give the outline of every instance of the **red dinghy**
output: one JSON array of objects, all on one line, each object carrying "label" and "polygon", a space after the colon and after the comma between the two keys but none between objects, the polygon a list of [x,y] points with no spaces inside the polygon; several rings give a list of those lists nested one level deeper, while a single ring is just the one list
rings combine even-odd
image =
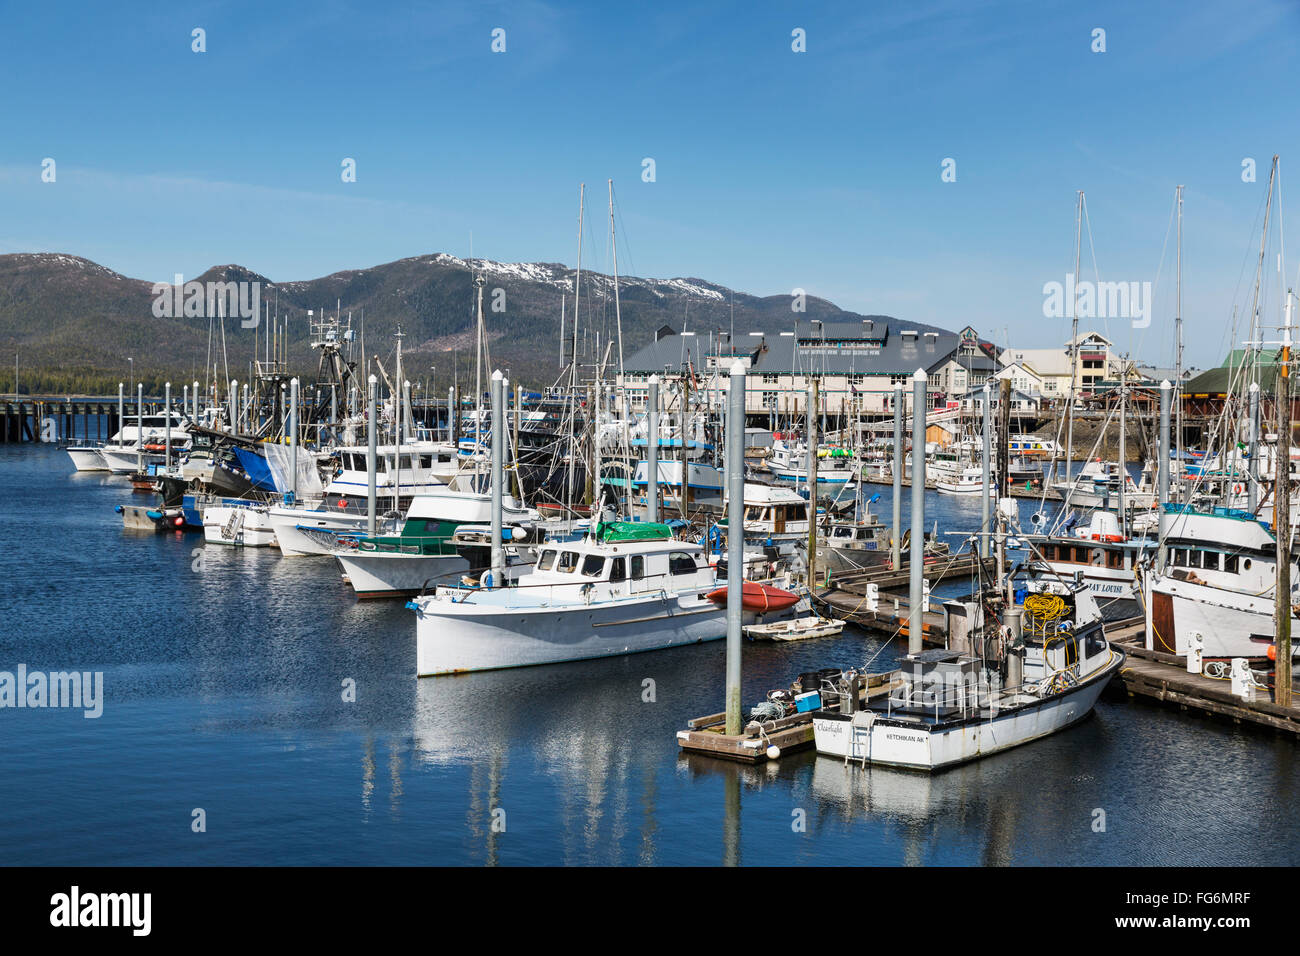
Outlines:
[{"label": "red dinghy", "polygon": [[[799,600],[799,595],[785,590],[751,581],[744,581],[742,591],[742,608],[747,611],[761,613],[784,610],[796,604]],[[727,605],[728,589],[724,586],[707,594],[707,598],[714,604]]]}]

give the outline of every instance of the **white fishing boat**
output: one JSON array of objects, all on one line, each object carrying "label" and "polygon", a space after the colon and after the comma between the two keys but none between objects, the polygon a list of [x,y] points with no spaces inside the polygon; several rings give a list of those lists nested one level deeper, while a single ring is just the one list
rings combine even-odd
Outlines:
[{"label": "white fishing boat", "polygon": [[[455,447],[447,443],[421,439],[402,443],[400,449],[393,445],[378,446],[376,461],[376,483],[378,496],[396,504],[398,510],[405,510],[413,498],[445,488],[460,466]],[[324,493],[326,507],[337,508],[339,499],[346,499],[348,508],[365,510],[369,484],[367,465],[368,447],[364,445],[340,446],[335,452],[340,462],[338,472],[327,482]]]},{"label": "white fishing boat", "polygon": [[[782,439],[773,442],[773,454],[765,463],[768,471],[780,481],[794,483],[806,483],[808,476],[808,450],[805,442]],[[817,479],[818,485],[843,485],[856,480],[858,467],[850,450],[838,446],[820,445],[817,450],[818,461]]]},{"label": "white fishing boat", "polygon": [[1064,580],[1082,580],[1097,598],[1133,600],[1138,597],[1138,570],[1145,560],[1155,554],[1158,542],[1145,535],[1125,535],[1122,531],[1117,516],[1108,512],[1094,511],[1087,526],[1070,529],[1074,533],[1033,534],[1023,535],[1022,540],[1032,548],[1032,556],[1053,574]]},{"label": "white fishing boat", "polygon": [[[1275,534],[1248,512],[1219,508],[1208,514],[1171,506],[1167,515],[1166,544],[1168,563],[1164,573],[1150,572],[1146,585],[1146,647],[1183,657],[1194,642],[1204,658],[1265,658],[1275,638],[1277,555]],[[1292,632],[1300,635],[1300,616],[1294,612],[1300,601],[1300,575],[1292,574],[1288,604],[1292,609]],[[1300,657],[1300,641],[1293,652]]]},{"label": "white fishing boat", "polygon": [[282,555],[287,557],[310,556],[330,556],[340,547],[340,537],[358,537],[366,534],[368,527],[368,513],[365,507],[323,508],[315,509],[278,505],[268,508],[268,518],[274,529],[276,539]]},{"label": "white fishing boat", "polygon": [[[658,489],[664,504],[683,512],[690,512],[700,507],[719,511],[723,502],[723,477],[721,471],[713,465],[703,462],[685,462],[661,459],[658,463]],[[632,484],[639,495],[640,503],[644,504],[648,486],[648,461],[637,462]],[[686,491],[689,508],[683,507],[682,489],[683,467],[686,475]]]},{"label": "white fishing boat", "polygon": [[[1123,666],[1126,654],[1108,644],[1097,604],[1085,587],[1044,580],[1033,583],[1024,604],[1023,644],[1008,646],[996,641],[1001,660],[960,650],[934,649],[903,657],[897,670],[875,676],[846,671],[835,683],[840,691],[836,708],[823,707],[812,712],[817,753],[855,762],[933,771],[990,755],[1056,733],[1088,717],[1110,678]],[[944,607],[965,617],[979,608],[963,602],[948,602]]]},{"label": "white fishing boat", "polygon": [[[445,487],[413,499],[400,532],[341,541],[333,552],[343,576],[360,598],[394,597],[418,594],[428,586],[455,582],[460,575],[476,568],[467,557],[465,542],[455,541],[456,532],[465,525],[480,525],[491,521],[491,498],[489,494],[454,491]],[[537,523],[537,512],[519,506],[511,496],[502,496],[503,528],[512,540],[527,541],[530,535],[522,526]],[[480,570],[486,562],[476,565]]]},{"label": "white fishing boat", "polygon": [[984,480],[982,467],[965,467],[956,478],[941,478],[935,483],[938,493],[946,495],[971,496],[979,497],[981,493],[990,497],[997,497],[997,482],[991,478],[986,484]]},{"label": "white fishing boat", "polygon": [[[726,607],[710,599],[718,584],[701,545],[674,540],[667,525],[638,522],[617,522],[601,525],[582,541],[542,546],[536,566],[511,586],[486,588],[441,586],[407,604],[416,613],[417,673],[426,676],[571,661],[628,654],[721,639],[726,636]],[[759,623],[761,612],[745,610],[744,623]],[[788,608],[766,614],[771,619],[791,613]]]}]

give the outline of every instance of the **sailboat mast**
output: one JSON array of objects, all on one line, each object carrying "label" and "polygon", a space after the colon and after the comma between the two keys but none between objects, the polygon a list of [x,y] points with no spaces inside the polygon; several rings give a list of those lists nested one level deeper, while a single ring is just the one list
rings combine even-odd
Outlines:
[{"label": "sailboat mast", "polygon": [[620,385],[623,383],[624,367],[624,352],[621,319],[618,278],[617,245],[613,201],[612,178],[608,181],[609,189],[609,204],[611,244],[613,255],[613,280],[616,317],[616,329],[618,341]]},{"label": "sailboat mast", "polygon": [[1067,422],[1067,440],[1065,466],[1066,480],[1070,482],[1073,453],[1073,416],[1078,378],[1078,292],[1077,287],[1081,246],[1081,223],[1084,192],[1080,189],[1077,193],[1076,212],[1076,252],[1072,290],[1072,329],[1070,346],[1071,360],[1071,379],[1066,408]]},{"label": "sailboat mast", "polygon": [[578,404],[577,395],[577,380],[579,333],[579,314],[581,263],[583,231],[583,216],[585,200],[585,182],[580,187],[580,196],[578,226],[578,255],[575,276],[575,297],[573,343],[570,370],[569,404],[570,414],[569,421],[568,464],[566,482],[566,505],[572,508],[575,489],[575,461],[577,454],[575,435]]},{"label": "sailboat mast", "polygon": [[1182,376],[1183,360],[1183,335],[1181,311],[1181,272],[1183,185],[1177,185],[1177,252],[1176,305],[1175,326],[1176,330],[1175,383],[1174,397],[1176,401],[1174,445],[1176,462],[1182,460],[1183,427]]},{"label": "sailboat mast", "polygon": [[1289,364],[1291,341],[1292,292],[1287,289],[1281,360],[1278,375],[1278,399],[1279,421],[1278,456],[1275,473],[1274,531],[1276,540],[1277,574],[1275,585],[1275,703],[1288,708],[1292,701],[1292,643],[1291,638],[1292,594],[1290,564],[1291,536],[1289,480],[1292,432],[1291,419],[1292,415]]}]

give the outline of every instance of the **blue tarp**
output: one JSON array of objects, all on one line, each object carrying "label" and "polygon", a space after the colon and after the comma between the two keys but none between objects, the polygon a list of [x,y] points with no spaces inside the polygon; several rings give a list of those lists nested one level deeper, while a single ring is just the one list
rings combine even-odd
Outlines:
[{"label": "blue tarp", "polygon": [[254,488],[267,491],[278,492],[286,489],[279,489],[265,458],[261,455],[251,450],[236,446],[234,450],[240,464]]}]

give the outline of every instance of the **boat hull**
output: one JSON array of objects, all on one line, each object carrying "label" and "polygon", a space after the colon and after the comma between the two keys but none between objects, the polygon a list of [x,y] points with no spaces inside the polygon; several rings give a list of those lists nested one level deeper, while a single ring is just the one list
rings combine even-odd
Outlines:
[{"label": "boat hull", "polygon": [[108,467],[99,448],[89,447],[74,447],[68,449],[67,452],[73,463],[76,471],[80,472],[109,471]]},{"label": "boat hull", "polygon": [[[1202,641],[1202,656],[1209,658],[1264,658],[1275,633],[1273,596],[1243,594],[1172,578],[1164,578],[1152,583],[1147,613],[1148,646],[1169,653],[1186,656],[1189,638],[1198,633]],[[1300,633],[1300,618],[1292,616],[1292,633]],[[1294,652],[1300,657],[1300,646]]]},{"label": "boat hull", "polygon": [[254,547],[268,547],[276,544],[275,530],[264,511],[255,508],[218,506],[205,508],[202,513],[203,528],[205,543],[233,546]]},{"label": "boat hull", "polygon": [[470,562],[458,555],[427,555],[382,551],[367,551],[358,549],[334,553],[341,571],[353,588],[359,598],[377,598],[410,596],[419,594],[428,586],[451,581],[453,576],[470,570]]},{"label": "boat hull", "polygon": [[813,722],[817,753],[854,761],[924,771],[932,771],[964,763],[1028,743],[1072,726],[1088,716],[1111,678],[1123,665],[1126,655],[1116,650],[1108,665],[1074,688],[1037,702],[1020,704],[993,717],[954,722],[950,725],[909,724],[882,715],[869,724],[864,718],[867,710],[851,716],[817,710]]},{"label": "boat hull", "polygon": [[[420,601],[416,624],[418,676],[433,676],[619,656],[723,639],[726,635],[726,609],[707,600],[703,591],[664,596],[662,592],[609,603],[544,607],[461,605],[439,599]],[[742,615],[745,624],[757,623],[761,617],[745,611]]]},{"label": "boat hull", "polygon": [[324,556],[333,554],[338,547],[338,534],[365,534],[368,526],[368,517],[366,512],[329,511],[285,508],[272,508],[269,513],[269,519],[274,529],[277,542],[283,556]]}]

